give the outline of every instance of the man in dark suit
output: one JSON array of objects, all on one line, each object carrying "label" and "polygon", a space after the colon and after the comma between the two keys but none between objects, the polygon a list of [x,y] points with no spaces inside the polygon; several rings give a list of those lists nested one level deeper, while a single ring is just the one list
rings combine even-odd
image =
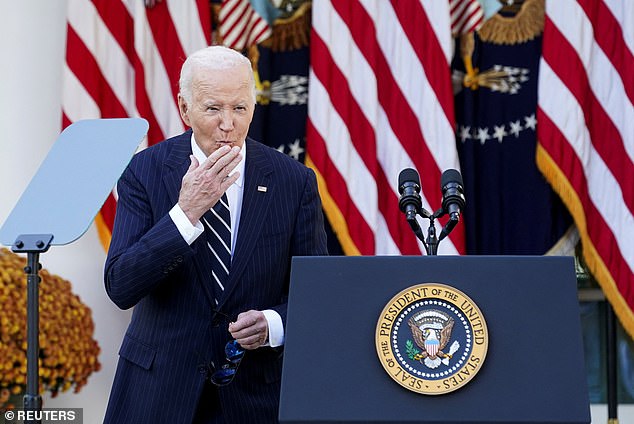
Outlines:
[{"label": "man in dark suit", "polygon": [[[105,286],[110,299],[123,310],[134,306],[132,318],[119,352],[120,357],[105,418],[107,423],[258,423],[277,422],[284,334],[291,256],[327,254],[322,212],[314,173],[298,162],[246,137],[255,108],[255,86],[249,59],[230,49],[215,45],[195,53],[186,60],[181,71],[179,101],[180,114],[191,130],[162,142],[135,155],[118,184],[119,197],[113,235],[105,267]],[[233,338],[245,352],[238,366],[226,359],[225,346]],[[222,382],[215,377],[225,364],[230,377]]]}]

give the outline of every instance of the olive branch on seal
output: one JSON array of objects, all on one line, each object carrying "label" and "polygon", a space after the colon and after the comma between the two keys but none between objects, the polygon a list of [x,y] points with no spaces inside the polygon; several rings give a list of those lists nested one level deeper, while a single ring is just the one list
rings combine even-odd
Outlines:
[{"label": "olive branch on seal", "polygon": [[419,360],[423,357],[420,354],[420,350],[419,350],[414,347],[414,343],[410,340],[406,340],[406,352],[408,357],[413,360]]}]

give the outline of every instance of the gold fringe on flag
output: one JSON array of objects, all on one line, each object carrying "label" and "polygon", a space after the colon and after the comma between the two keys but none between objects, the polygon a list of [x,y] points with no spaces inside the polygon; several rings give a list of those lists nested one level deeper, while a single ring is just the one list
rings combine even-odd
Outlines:
[{"label": "gold fringe on flag", "polygon": [[261,45],[265,47],[270,48],[275,52],[282,52],[292,50],[296,50],[309,45],[311,24],[311,16],[312,2],[308,1],[300,6],[293,15],[287,18],[280,18],[275,20],[272,30],[273,32],[272,36],[262,42]]},{"label": "gold fringe on flag", "polygon": [[601,257],[598,253],[588,234],[586,218],[581,201],[566,176],[544,148],[538,143],[536,158],[538,167],[568,209],[578,229],[583,249],[583,258],[590,271],[599,284],[627,333],[634,338],[634,313],[619,291],[615,281]]},{"label": "gold fringe on flag", "polygon": [[336,203],[329,193],[327,185],[323,177],[307,153],[305,157],[305,165],[312,169],[315,173],[318,184],[318,188],[322,203],[326,216],[344,251],[345,255],[350,256],[357,256],[362,255],[350,236],[347,223],[344,217]]},{"label": "gold fringe on flag", "polygon": [[220,3],[212,3],[210,6],[210,11],[212,24],[211,45],[219,45],[223,44],[223,39],[218,29],[220,24],[219,20],[219,16],[220,10],[222,6]]},{"label": "gold fringe on flag", "polygon": [[106,224],[100,212],[96,216],[94,221],[96,226],[99,238],[102,245],[106,252],[108,251],[111,240],[111,232],[109,228]]},{"label": "gold fringe on flag", "polygon": [[478,31],[478,35],[483,41],[495,44],[516,44],[529,41],[542,34],[544,26],[545,4],[545,0],[525,0],[521,7],[515,16],[511,17],[506,17],[498,13],[489,18]]}]

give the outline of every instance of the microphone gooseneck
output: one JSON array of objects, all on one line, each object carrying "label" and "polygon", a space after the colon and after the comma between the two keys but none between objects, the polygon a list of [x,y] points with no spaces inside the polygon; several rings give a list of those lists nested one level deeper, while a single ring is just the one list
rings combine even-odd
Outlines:
[{"label": "microphone gooseneck", "polygon": [[[425,210],[422,205],[420,176],[416,170],[411,168],[406,168],[401,171],[398,178],[399,208],[405,215],[409,225],[417,237],[424,245],[428,255],[436,255],[439,241],[447,237],[460,220],[460,215],[465,206],[464,189],[461,173],[454,169],[449,169],[442,173],[441,177],[442,207],[432,214]],[[442,229],[441,234],[437,238],[434,221],[445,214],[449,215],[449,219]],[[430,220],[427,240],[423,234],[417,219],[417,214]]]}]

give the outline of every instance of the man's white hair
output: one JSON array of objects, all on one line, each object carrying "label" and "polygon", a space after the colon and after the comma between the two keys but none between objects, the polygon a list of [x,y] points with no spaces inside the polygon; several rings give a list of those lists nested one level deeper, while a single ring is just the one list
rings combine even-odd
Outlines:
[{"label": "man's white hair", "polygon": [[[179,82],[179,90],[181,95],[187,104],[191,104],[192,98],[192,83],[194,72],[199,69],[218,70],[230,69],[240,66],[245,66],[251,69],[251,63],[249,59],[237,51],[227,47],[219,45],[214,45],[199,50],[191,54],[182,65]],[[253,102],[255,105],[256,97],[256,90],[254,77],[252,72],[250,72],[251,77],[250,82]]]}]

